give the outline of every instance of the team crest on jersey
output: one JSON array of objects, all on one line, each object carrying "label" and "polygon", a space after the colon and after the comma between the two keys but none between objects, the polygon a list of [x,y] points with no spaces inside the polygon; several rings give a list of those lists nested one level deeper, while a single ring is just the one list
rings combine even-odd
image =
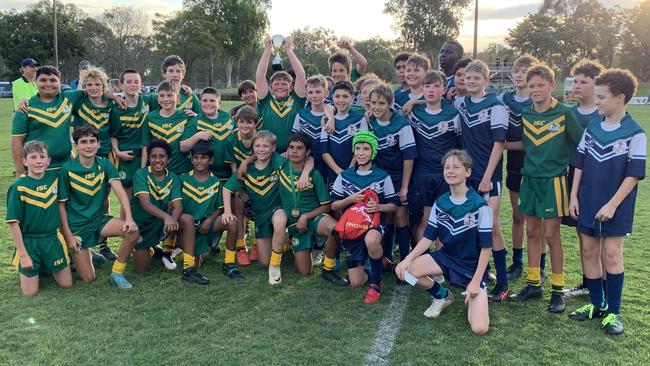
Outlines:
[{"label": "team crest on jersey", "polygon": [[144,105],[141,109],[141,114],[145,114],[149,112],[149,108],[148,105]]},{"label": "team crest on jersey", "polygon": [[208,195],[210,195],[214,194],[214,191],[212,189],[208,189],[207,192]]},{"label": "team crest on jersey", "polygon": [[465,217],[463,222],[466,227],[470,227],[474,225],[474,216],[472,213],[468,213]]},{"label": "team crest on jersey", "polygon": [[381,184],[378,182],[373,182],[370,186],[371,189],[376,192],[379,192],[381,188]]},{"label": "team crest on jersey", "polygon": [[184,131],[184,126],[180,126],[176,129],[177,133],[182,134]]},{"label": "team crest on jersey", "polygon": [[353,124],[347,127],[347,132],[349,136],[354,136],[358,131],[357,126]]},{"label": "team crest on jersey", "polygon": [[105,119],[106,119],[110,118],[110,114],[108,113],[104,113],[104,115],[103,115]]},{"label": "team crest on jersey", "polygon": [[137,243],[142,243],[143,241],[143,237],[141,236],[139,236],[137,240]]},{"label": "team crest on jersey", "polygon": [[278,178],[279,177],[275,174],[273,174],[269,177],[269,181],[271,181],[272,182],[277,180]]},{"label": "team crest on jersey", "polygon": [[298,238],[292,238],[291,242],[294,247],[299,245],[300,243]]},{"label": "team crest on jersey", "polygon": [[170,189],[168,188],[163,188],[165,189],[161,190],[161,194],[165,194],[165,195],[170,193]]},{"label": "team crest on jersey", "polygon": [[616,153],[622,153],[626,151],[627,147],[627,146],[626,142],[622,140],[617,140],[613,146],[612,151]]},{"label": "team crest on jersey", "polygon": [[559,128],[558,124],[554,123],[552,123],[549,128],[549,131],[554,132],[558,130]]},{"label": "team crest on jersey", "polygon": [[439,133],[444,133],[448,131],[449,127],[446,122],[441,122],[443,123],[439,123],[437,127]]},{"label": "team crest on jersey", "polygon": [[388,145],[388,146],[392,146],[396,144],[397,140],[395,136],[396,135],[387,135],[386,137],[386,141]]},{"label": "team crest on jersey", "polygon": [[59,193],[58,192],[58,191],[57,187],[53,187],[52,189],[52,193],[55,194]]},{"label": "team crest on jersey", "polygon": [[123,171],[119,171],[118,173],[119,177],[121,180],[125,180],[126,178],[126,173]]},{"label": "team crest on jersey", "polygon": [[63,113],[67,113],[66,114],[70,112],[70,110],[68,106],[66,105],[64,105],[63,109]]},{"label": "team crest on jersey", "polygon": [[489,117],[489,111],[485,109],[480,111],[478,117],[481,122],[485,122],[488,121]]}]

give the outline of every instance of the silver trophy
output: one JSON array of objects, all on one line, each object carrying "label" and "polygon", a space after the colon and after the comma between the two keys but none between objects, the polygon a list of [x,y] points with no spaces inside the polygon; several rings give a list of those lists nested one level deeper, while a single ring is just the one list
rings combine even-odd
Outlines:
[{"label": "silver trophy", "polygon": [[282,62],[280,55],[280,49],[282,46],[285,37],[284,36],[279,34],[276,34],[271,37],[272,41],[273,48],[275,55],[275,56],[272,63],[272,69],[276,71],[278,70],[282,70],[283,69]]}]

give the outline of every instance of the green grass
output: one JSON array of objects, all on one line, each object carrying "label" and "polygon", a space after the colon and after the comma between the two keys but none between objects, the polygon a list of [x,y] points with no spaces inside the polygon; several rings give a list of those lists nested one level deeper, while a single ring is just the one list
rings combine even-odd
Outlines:
[{"label": "green grass", "polygon": [[[88,284],[77,281],[71,290],[59,290],[52,279],[43,279],[40,294],[34,298],[22,298],[17,273],[9,264],[13,246],[7,229],[5,225],[0,231],[0,293],[4,294],[0,307],[1,340],[0,365],[167,364],[270,365],[284,364],[343,365],[361,365],[393,293],[393,276],[386,276],[382,302],[371,306],[362,304],[362,289],[335,289],[315,275],[302,279],[293,273],[291,256],[285,256],[283,263],[284,282],[278,287],[268,287],[266,270],[254,265],[243,269],[246,280],[236,284],[220,273],[223,256],[209,257],[203,272],[212,280],[208,286],[200,287],[181,282],[180,271],[170,272],[157,265],[147,274],[137,275],[127,266],[127,275],[136,287],[131,291],[119,291],[108,285],[109,266],[98,269],[98,281]],[[643,181],[640,186],[635,232],[625,243],[626,277],[622,308],[626,327],[625,334],[615,338],[605,336],[597,322],[575,323],[563,315],[547,314],[548,291],[545,300],[520,304],[506,303],[490,306],[491,327],[488,335],[481,337],[470,334],[464,306],[456,289],[457,302],[436,320],[426,320],[421,314],[429,304],[429,296],[423,291],[411,291],[407,309],[390,358],[392,365],[471,364],[601,364],[610,365],[650,363],[650,317],[648,287],[650,283],[646,238],[650,235],[649,188]],[[13,180],[10,159],[10,99],[2,99],[0,105],[0,151],[5,158],[0,167],[0,202],[5,202],[7,188]],[[578,250],[574,231],[562,228],[566,257],[567,286],[579,282]],[[650,107],[630,107],[630,112],[650,131]],[[510,206],[506,193],[502,206],[502,226],[508,243]],[[567,310],[583,305],[585,299],[568,299]],[[510,286],[517,291],[524,285],[521,279]],[[5,214],[5,206],[0,204],[0,216]],[[224,110],[235,104],[224,103]]]}]

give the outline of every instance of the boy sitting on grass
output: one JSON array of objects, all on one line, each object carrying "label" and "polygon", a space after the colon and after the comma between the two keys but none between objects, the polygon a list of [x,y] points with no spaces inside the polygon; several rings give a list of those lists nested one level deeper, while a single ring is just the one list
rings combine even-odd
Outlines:
[{"label": "boy sitting on grass", "polygon": [[[429,276],[443,274],[449,282],[466,288],[465,302],[468,306],[467,318],[473,332],[477,334],[486,334],[489,326],[488,299],[486,286],[489,261],[492,243],[492,213],[490,208],[482,197],[472,188],[467,186],[466,181],[471,175],[472,162],[469,154],[464,151],[454,149],[448,152],[442,159],[444,166],[444,178],[451,191],[444,194],[436,200],[430,214],[424,236],[409,255],[397,265],[395,272],[400,279],[409,281],[409,277],[413,277],[410,283],[422,286],[432,295],[432,304],[424,313],[425,317],[434,318],[440,315],[441,311],[454,301],[453,293],[439,283],[432,280]],[[442,245],[442,250],[427,252],[437,238]]]}]

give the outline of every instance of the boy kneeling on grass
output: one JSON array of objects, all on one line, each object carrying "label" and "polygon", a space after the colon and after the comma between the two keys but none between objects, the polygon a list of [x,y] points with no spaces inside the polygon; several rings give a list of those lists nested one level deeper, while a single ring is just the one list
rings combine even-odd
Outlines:
[{"label": "boy kneeling on grass", "polygon": [[[486,334],[489,327],[488,296],[486,288],[489,261],[492,245],[492,211],[483,198],[472,188],[466,186],[466,180],[471,176],[472,160],[465,151],[453,149],[443,157],[444,171],[444,179],[450,187],[450,192],[444,194],[437,199],[431,211],[424,236],[406,258],[398,264],[395,270],[398,277],[413,285],[417,284],[426,289],[433,297],[431,306],[424,312],[424,317],[433,318],[439,316],[442,310],[451,304],[454,300],[453,294],[439,283],[432,280],[429,276],[443,274],[449,282],[466,288],[465,302],[468,306],[468,318],[472,331],[477,334]],[[440,240],[443,249],[433,252],[428,252],[436,238]]]},{"label": "boy kneeling on grass", "polygon": [[12,263],[19,270],[21,289],[24,296],[33,296],[37,294],[39,287],[39,273],[52,274],[58,285],[62,288],[68,288],[72,286],[72,280],[66,246],[63,236],[60,232],[60,222],[57,204],[58,183],[57,172],[47,171],[50,160],[47,146],[43,141],[33,140],[26,143],[22,149],[22,165],[27,167],[27,175],[22,175],[11,185],[7,194],[7,208],[6,221],[9,226],[11,236],[15,244],[15,255]]},{"label": "boy kneeling on grass", "polygon": [[[389,174],[373,165],[373,159],[377,156],[378,141],[375,135],[368,131],[360,131],[354,136],[352,144],[356,166],[344,170],[337,176],[332,189],[332,211],[343,210],[365,199],[363,191],[369,188],[377,194],[379,200],[367,202],[366,213],[371,214],[381,211],[380,225],[370,228],[361,238],[350,240],[342,240],[341,247],[348,252],[347,263],[349,280],[352,287],[361,287],[369,281],[371,285],[362,300],[368,304],[379,301],[381,296],[381,280],[383,268],[383,251],[382,242],[385,232],[384,226],[386,213],[393,212],[397,209],[398,199]],[[371,268],[369,273],[364,268],[364,264],[369,256]]]},{"label": "boy kneeling on grass", "polygon": [[[123,237],[117,258],[114,263],[110,279],[111,283],[121,289],[133,287],[124,277],[125,268],[139,235],[138,227],[134,221],[129,205],[129,198],[120,180],[118,171],[109,160],[96,156],[100,145],[99,131],[91,125],[82,125],[74,130],[72,137],[78,153],[76,158],[64,163],[59,173],[59,208],[62,230],[68,246],[71,250],[78,275],[82,281],[86,282],[95,280],[95,273],[89,249],[100,244],[109,237]],[[106,213],[104,205],[110,191],[109,187],[116,193],[125,219],[116,219]]]}]

